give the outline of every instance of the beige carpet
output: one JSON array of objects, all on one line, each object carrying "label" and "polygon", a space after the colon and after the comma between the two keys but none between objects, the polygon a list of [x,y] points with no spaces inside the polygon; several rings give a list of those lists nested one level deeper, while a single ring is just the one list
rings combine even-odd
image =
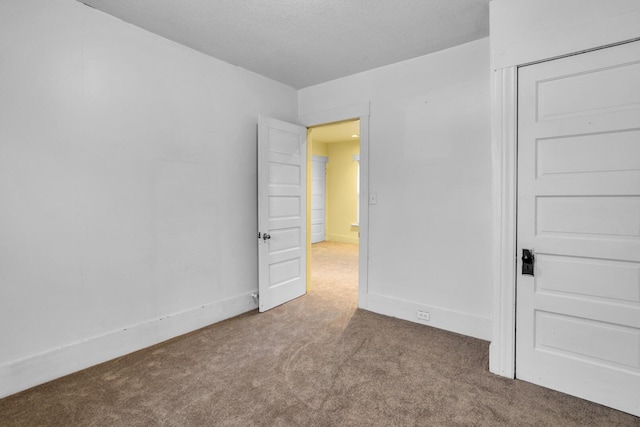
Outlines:
[{"label": "beige carpet", "polygon": [[313,245],[313,291],[308,295],[263,314],[252,312],[9,397],[0,401],[0,426],[250,426],[254,425],[275,426],[482,426],[486,425],[589,426],[640,426],[639,418],[533,385],[492,375],[487,371],[488,343],[483,341],[356,309],[357,289],[357,249],[354,245],[327,243]]}]

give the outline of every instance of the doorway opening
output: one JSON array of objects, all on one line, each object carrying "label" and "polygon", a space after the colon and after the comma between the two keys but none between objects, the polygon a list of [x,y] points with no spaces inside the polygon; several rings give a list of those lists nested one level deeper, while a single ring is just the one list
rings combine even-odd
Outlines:
[{"label": "doorway opening", "polygon": [[308,159],[307,215],[308,221],[308,254],[307,258],[308,274],[307,291],[318,290],[332,293],[357,300],[358,278],[358,262],[360,235],[360,120],[356,119],[321,125],[309,128],[307,141]]}]

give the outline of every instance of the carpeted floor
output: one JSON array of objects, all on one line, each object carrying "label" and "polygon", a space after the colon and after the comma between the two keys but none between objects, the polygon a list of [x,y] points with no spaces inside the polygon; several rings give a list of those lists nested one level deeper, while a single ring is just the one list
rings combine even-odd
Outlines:
[{"label": "carpeted floor", "polygon": [[488,346],[487,342],[357,309],[357,246],[325,242],[313,246],[313,291],[307,295],[263,314],[252,312],[0,400],[0,426],[411,426],[415,425],[434,426],[534,425],[539,426],[640,426],[639,418],[530,384],[498,377],[488,372]]}]

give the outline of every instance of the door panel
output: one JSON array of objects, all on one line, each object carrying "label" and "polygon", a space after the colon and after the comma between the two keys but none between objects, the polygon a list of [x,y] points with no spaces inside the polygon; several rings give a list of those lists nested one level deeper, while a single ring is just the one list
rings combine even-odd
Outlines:
[{"label": "door panel", "polygon": [[[578,257],[557,256],[538,254],[536,261],[539,271],[546,272],[535,280],[537,292],[555,292],[563,294],[579,295],[585,297],[605,298],[615,300],[640,302],[640,266],[634,263],[605,260],[601,260],[590,258],[586,260]],[[608,286],[602,286],[600,277],[607,277],[609,281]]]},{"label": "door panel", "polygon": [[[640,414],[640,256],[640,44],[636,42],[521,68],[518,77],[518,234],[516,361],[516,377],[635,414]],[[534,276],[522,275],[521,253],[526,248],[535,252]]]},{"label": "door panel", "polygon": [[[640,74],[640,62],[629,62],[608,66],[584,69],[572,75],[564,73],[549,77],[538,81],[537,94],[537,116],[540,121],[553,120],[627,110],[635,110],[640,102],[640,91],[634,88],[628,88],[621,84],[612,84],[612,82],[624,82],[632,80]],[[558,69],[562,69],[562,65],[554,65]],[[588,52],[587,57],[594,54]],[[607,90],[600,90],[606,86]],[[569,64],[565,69],[572,66]]]},{"label": "door panel", "polygon": [[258,139],[258,216],[259,236],[258,241],[259,251],[259,310],[263,312],[306,293],[306,128],[266,117],[260,117]]}]

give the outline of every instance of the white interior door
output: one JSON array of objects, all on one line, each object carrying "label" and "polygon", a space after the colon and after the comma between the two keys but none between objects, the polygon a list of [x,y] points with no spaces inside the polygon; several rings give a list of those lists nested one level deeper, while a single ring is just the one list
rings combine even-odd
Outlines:
[{"label": "white interior door", "polygon": [[312,170],[311,177],[312,181],[311,190],[311,242],[316,243],[326,241],[326,166],[328,159],[326,156],[312,156]]},{"label": "white interior door", "polygon": [[260,117],[258,136],[258,205],[259,287],[259,311],[263,312],[300,296],[306,293],[306,128],[267,117]]},{"label": "white interior door", "polygon": [[[518,237],[516,364],[516,377],[599,403],[640,416],[640,41],[521,68],[519,72],[518,119]],[[522,249],[532,249],[535,254],[535,276],[522,274]]]}]

